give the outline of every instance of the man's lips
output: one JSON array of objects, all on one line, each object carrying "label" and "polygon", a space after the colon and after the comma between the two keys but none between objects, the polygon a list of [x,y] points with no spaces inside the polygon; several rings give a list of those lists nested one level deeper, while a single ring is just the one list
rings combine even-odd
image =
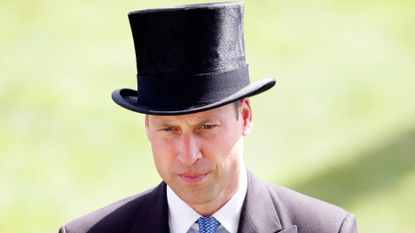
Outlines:
[{"label": "man's lips", "polygon": [[209,173],[190,174],[183,173],[178,175],[179,179],[186,184],[199,184],[203,182]]}]

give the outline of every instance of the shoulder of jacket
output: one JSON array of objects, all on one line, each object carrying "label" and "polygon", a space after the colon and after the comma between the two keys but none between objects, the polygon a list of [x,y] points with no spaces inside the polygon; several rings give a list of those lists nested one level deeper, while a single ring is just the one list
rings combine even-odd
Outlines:
[{"label": "shoulder of jacket", "polygon": [[276,207],[282,224],[293,225],[297,225],[299,229],[308,229],[308,232],[338,232],[346,218],[352,214],[339,207],[321,200],[311,197],[287,188],[275,185],[265,184]]},{"label": "shoulder of jacket", "polygon": [[71,233],[84,233],[91,229],[91,227],[105,219],[105,225],[112,226],[124,226],[134,222],[134,218],[135,214],[141,209],[141,207],[147,198],[155,188],[153,188],[144,192],[128,197],[122,199],[116,202],[101,208],[76,219],[73,220],[61,227],[60,232]]}]

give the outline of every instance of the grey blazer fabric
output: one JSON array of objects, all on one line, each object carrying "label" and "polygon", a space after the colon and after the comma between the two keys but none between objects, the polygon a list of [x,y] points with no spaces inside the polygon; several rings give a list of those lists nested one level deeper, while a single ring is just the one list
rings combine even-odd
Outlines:
[{"label": "grey blazer fabric", "polygon": [[[353,233],[357,233],[356,221],[353,215],[338,207],[285,188],[264,183],[248,172],[248,189],[241,214],[238,233]],[[143,193],[127,198],[75,220],[61,227],[59,233],[169,233],[168,218],[168,207],[166,193],[166,184],[163,182],[156,187]]]}]

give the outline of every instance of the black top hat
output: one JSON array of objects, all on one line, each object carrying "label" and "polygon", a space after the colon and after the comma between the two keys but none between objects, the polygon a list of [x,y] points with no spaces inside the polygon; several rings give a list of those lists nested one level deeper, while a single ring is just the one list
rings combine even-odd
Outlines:
[{"label": "black top hat", "polygon": [[113,91],[112,97],[115,102],[125,108],[141,113],[157,115],[177,115],[198,112],[221,106],[242,98],[252,96],[265,91],[274,86],[275,80],[270,78],[260,80],[251,84],[249,78],[247,65],[245,61],[243,30],[243,3],[237,2],[221,3],[190,5],[171,8],[153,9],[130,12],[129,17],[135,48],[137,60],[137,73],[138,90],[122,89]]}]

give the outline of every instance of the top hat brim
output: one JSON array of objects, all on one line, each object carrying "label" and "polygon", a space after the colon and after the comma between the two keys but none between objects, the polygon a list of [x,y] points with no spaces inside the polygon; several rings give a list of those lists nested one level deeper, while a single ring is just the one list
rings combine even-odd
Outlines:
[{"label": "top hat brim", "polygon": [[200,104],[194,106],[190,106],[179,108],[165,108],[149,106],[142,105],[138,104],[138,94],[136,90],[128,89],[127,88],[114,90],[112,94],[112,99],[119,105],[123,107],[132,111],[141,113],[145,114],[156,115],[178,115],[189,114],[208,110],[219,107],[243,98],[253,96],[263,92],[273,87],[276,83],[275,79],[271,78],[266,78],[257,81],[222,99],[212,102]]}]

